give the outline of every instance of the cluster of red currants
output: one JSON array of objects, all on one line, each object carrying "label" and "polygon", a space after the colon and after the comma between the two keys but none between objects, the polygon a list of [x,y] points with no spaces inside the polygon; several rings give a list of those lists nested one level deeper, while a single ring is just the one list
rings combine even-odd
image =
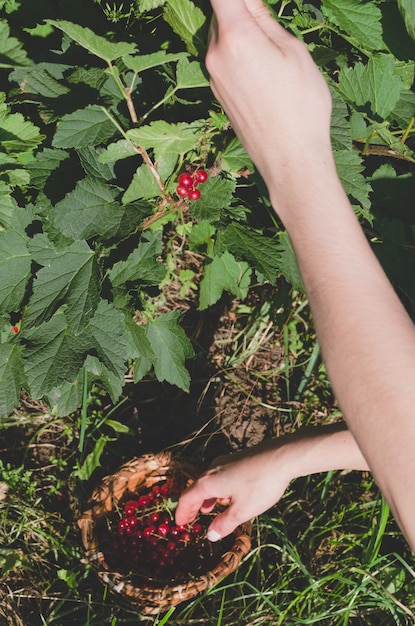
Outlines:
[{"label": "cluster of red currants", "polygon": [[183,198],[187,197],[191,200],[197,200],[201,198],[201,193],[199,189],[197,189],[198,185],[206,182],[208,178],[208,174],[206,170],[202,169],[197,169],[192,172],[182,172],[178,177],[178,183],[176,191],[179,196]]},{"label": "cluster of red currants", "polygon": [[143,575],[150,579],[185,579],[201,570],[207,571],[212,553],[211,543],[205,538],[205,528],[198,520],[183,527],[174,523],[174,512],[170,509],[181,490],[178,484],[170,478],[163,483],[154,485],[150,490],[124,501],[122,516],[113,522],[111,532],[102,532],[100,542],[107,561],[110,566],[119,570],[133,571]]}]

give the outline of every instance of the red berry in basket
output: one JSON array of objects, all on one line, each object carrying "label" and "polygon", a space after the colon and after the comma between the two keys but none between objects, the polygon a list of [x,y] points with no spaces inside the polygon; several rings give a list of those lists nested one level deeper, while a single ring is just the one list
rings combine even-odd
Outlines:
[{"label": "red berry in basket", "polygon": [[188,195],[189,199],[193,201],[199,200],[201,196],[201,192],[197,189],[190,189]]},{"label": "red berry in basket", "polygon": [[190,543],[192,540],[192,535],[188,532],[186,531],[181,534],[180,541],[184,543],[186,545],[190,544]]},{"label": "red berry in basket", "polygon": [[150,504],[151,503],[151,499],[149,495],[143,495],[139,497],[138,503],[138,507],[142,509],[143,509],[147,508]]},{"label": "red berry in basket", "polygon": [[160,524],[158,527],[157,531],[159,535],[163,536],[161,537],[166,537],[169,532],[169,526],[166,524]]},{"label": "red berry in basket", "polygon": [[191,533],[195,536],[201,536],[203,533],[203,528],[201,524],[199,523],[194,523],[191,528]]},{"label": "red berry in basket", "polygon": [[157,530],[155,525],[151,525],[146,527],[143,529],[143,536],[146,538],[152,537],[150,536],[156,532],[156,530]]},{"label": "red berry in basket", "polygon": [[194,178],[197,183],[202,183],[202,184],[206,182],[208,178],[208,173],[203,169],[198,169],[194,174]]},{"label": "red berry in basket", "polygon": [[160,496],[160,485],[157,484],[153,486],[151,490],[154,497],[156,497]]}]

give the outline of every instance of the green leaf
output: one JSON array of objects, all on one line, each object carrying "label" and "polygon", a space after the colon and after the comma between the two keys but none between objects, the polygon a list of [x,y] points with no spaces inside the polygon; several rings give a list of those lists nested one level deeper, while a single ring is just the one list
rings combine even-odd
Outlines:
[{"label": "green leaf", "polygon": [[102,163],[110,163],[127,158],[133,156],[137,156],[137,150],[133,147],[129,141],[125,140],[120,140],[107,146],[107,147],[100,155],[98,160]]},{"label": "green leaf", "polygon": [[154,10],[156,8],[163,6],[166,2],[168,0],[136,0],[138,1],[138,5],[140,12],[146,12]]},{"label": "green leaf", "polygon": [[175,311],[163,314],[155,320],[142,327],[145,337],[149,343],[152,351],[148,358],[152,358],[154,368],[157,378],[160,382],[165,381],[182,389],[188,391],[190,383],[190,376],[185,366],[186,359],[192,357],[194,353],[191,343],[178,322],[180,317],[179,313]]},{"label": "green leaf", "polygon": [[283,231],[279,235],[280,250],[279,251],[279,267],[282,274],[287,281],[293,288],[304,292],[305,290],[295,254],[287,232]]},{"label": "green leaf", "polygon": [[28,239],[24,232],[13,231],[0,232],[0,264],[1,268],[0,277],[0,313],[4,312],[17,311],[24,296],[31,271],[31,256],[28,250],[27,245]]},{"label": "green leaf", "polygon": [[30,65],[30,61],[22,45],[15,37],[11,37],[9,26],[5,20],[0,20],[0,68],[12,68],[18,66]]},{"label": "green leaf", "polygon": [[223,170],[237,175],[243,169],[247,168],[252,172],[254,168],[252,162],[245,149],[242,145],[237,137],[234,137],[227,145],[221,154],[221,165]]},{"label": "green leaf", "polygon": [[21,359],[22,349],[20,346],[9,344],[2,344],[0,347],[0,417],[7,417],[15,407],[19,405],[20,392],[25,380],[22,358]]},{"label": "green leaf", "polygon": [[149,54],[144,55],[128,56],[129,55],[123,57],[123,62],[127,68],[138,74],[146,70],[163,65],[170,62],[175,62],[186,57],[188,55],[182,52],[176,53],[167,53],[162,50]]},{"label": "green leaf", "polygon": [[127,344],[125,336],[126,332],[123,314],[119,311],[111,304],[101,299],[98,306],[95,314],[84,331],[85,341],[89,340],[90,348],[97,357],[111,373],[115,375],[121,380],[123,380],[126,368],[126,358]]},{"label": "green leaf", "polygon": [[349,118],[349,111],[347,106],[340,94],[331,89],[332,97],[331,135],[332,144],[333,148],[338,150],[345,149],[350,149],[352,143]]},{"label": "green leaf", "polygon": [[365,50],[385,50],[386,48],[382,36],[383,35],[381,22],[382,14],[379,8],[374,2],[363,2],[360,0],[323,0],[322,5],[323,12],[330,21],[337,26],[345,33],[352,38],[358,47]]},{"label": "green leaf", "polygon": [[147,165],[143,164],[137,170],[133,177],[131,182],[122,199],[123,204],[127,204],[139,199],[148,199],[160,196],[161,192],[160,188]]},{"label": "green leaf", "polygon": [[100,466],[100,460],[106,446],[109,441],[111,441],[111,438],[105,435],[101,435],[94,445],[94,449],[87,455],[83,464],[79,469],[74,471],[74,474],[81,480],[88,480],[91,476],[93,472],[96,468]]},{"label": "green leaf", "polygon": [[222,210],[227,208],[231,203],[236,186],[236,182],[219,176],[217,177],[211,177],[204,183],[201,198],[196,202],[191,205],[190,210],[192,217],[198,220],[207,220],[211,222],[216,222],[220,217]]},{"label": "green leaf", "polygon": [[80,26],[64,20],[54,20],[48,19],[44,21],[61,30],[73,40],[88,51],[105,61],[109,64],[119,58],[125,55],[132,54],[136,51],[136,45],[132,43],[121,42],[113,43],[102,37],[97,35],[89,28]]},{"label": "green leaf", "polygon": [[403,89],[403,83],[399,75],[394,74],[395,69],[394,58],[390,55],[381,54],[370,58],[366,66],[359,62],[352,68],[345,68],[341,70],[339,76],[338,91],[349,101],[360,107],[367,107],[371,116],[386,119],[395,106]]},{"label": "green leaf", "polygon": [[185,44],[190,54],[197,56],[205,51],[206,45],[206,17],[200,8],[195,6],[191,0],[167,0],[167,4],[164,13],[164,19],[173,29],[179,36]]},{"label": "green leaf", "polygon": [[247,295],[250,284],[252,271],[246,262],[238,261],[229,252],[225,252],[222,256],[213,258],[212,262],[206,265],[203,277],[200,284],[200,289],[199,310],[203,310],[216,303],[219,299],[224,291],[228,291],[240,299],[244,299]]},{"label": "green leaf", "polygon": [[209,81],[204,72],[200,63],[196,61],[189,62],[187,58],[181,58],[178,63],[176,71],[177,89],[183,89],[207,87],[209,86]]},{"label": "green leaf", "polygon": [[115,177],[114,174],[114,167],[100,161],[100,156],[103,150],[102,148],[95,148],[91,146],[80,148],[77,151],[82,167],[87,177],[92,178],[101,179],[107,182]]},{"label": "green leaf", "polygon": [[236,223],[231,223],[221,235],[220,242],[223,247],[225,247],[238,258],[244,259],[250,262],[254,268],[264,275],[266,279],[275,284],[279,269],[279,253],[280,249],[278,240],[268,238],[259,232]]},{"label": "green leaf", "polygon": [[77,336],[71,333],[65,316],[61,310],[50,320],[34,328],[25,331],[24,336],[27,343],[24,356],[26,374],[30,393],[35,398],[41,398],[65,381],[73,381],[81,368],[86,352],[86,346],[82,336]]},{"label": "green leaf", "polygon": [[197,146],[203,135],[203,131],[201,125],[194,122],[190,123],[180,122],[175,124],[171,124],[162,120],[158,120],[148,125],[127,131],[127,136],[135,145],[154,150],[156,160],[163,158],[166,154],[173,153],[182,156]]},{"label": "green leaf", "polygon": [[88,177],[78,182],[74,190],[67,194],[64,199],[55,205],[50,215],[56,226],[64,235],[76,239],[88,239],[100,235],[107,240],[117,232],[124,215],[125,210],[115,199],[116,191],[102,181]]},{"label": "green leaf", "polygon": [[41,142],[44,137],[33,123],[25,120],[22,114],[18,113],[11,114],[6,104],[0,104],[0,145],[2,149],[10,153],[15,153],[28,151],[37,147]]},{"label": "green leaf", "polygon": [[[99,300],[99,277],[94,253],[84,241],[76,241],[66,249],[60,250],[51,249],[50,244],[44,236],[36,236],[33,242],[39,246],[44,242],[46,255],[48,259],[47,264],[39,270],[33,285],[33,293],[29,301],[24,325],[38,325],[52,316],[59,307],[65,304],[65,313],[69,324],[77,331],[86,324],[89,318],[93,315]],[[42,256],[38,246],[36,257],[38,261],[47,259]]]},{"label": "green leaf", "polygon": [[17,205],[15,201],[11,196],[11,190],[9,186],[4,182],[0,180],[0,230],[4,229],[8,229],[11,225],[13,221],[15,214],[17,210]]},{"label": "green leaf", "polygon": [[134,368],[134,382],[137,383],[149,372],[155,360],[155,355],[152,349],[146,334],[145,326],[141,326],[135,323],[129,323],[129,332],[128,339],[131,351],[131,358],[135,359]]},{"label": "green leaf", "polygon": [[35,159],[27,164],[26,167],[30,175],[30,182],[33,187],[40,190],[43,188],[51,173],[59,167],[61,163],[69,157],[69,154],[63,150],[46,148],[37,154]]},{"label": "green leaf", "polygon": [[[56,68],[53,64],[47,63],[41,63],[28,68],[24,68],[16,70],[11,74],[10,78],[20,84],[24,84],[24,92],[30,94],[38,94],[46,98],[55,98],[69,93],[70,89],[57,80],[56,76],[51,75],[52,70],[56,74]],[[58,76],[59,79],[63,76]],[[68,68],[71,66],[65,66]]]},{"label": "green leaf", "polygon": [[411,38],[415,41],[415,4],[413,0],[397,0],[397,3],[402,16],[404,19],[407,31]]},{"label": "green leaf", "polygon": [[143,235],[138,245],[129,256],[126,261],[120,261],[115,264],[109,273],[109,277],[113,286],[124,288],[127,282],[140,281],[152,285],[157,285],[161,283],[166,274],[166,268],[164,264],[160,262],[159,258],[162,252],[162,247],[161,232],[158,231],[153,233],[147,233]]},{"label": "green leaf", "polygon": [[115,134],[116,130],[112,122],[108,117],[103,108],[97,105],[91,105],[85,108],[63,116],[59,123],[52,143],[55,148],[79,148],[97,145],[105,142]]},{"label": "green leaf", "polygon": [[371,191],[371,187],[363,175],[364,168],[361,161],[361,158],[357,152],[344,150],[334,151],[334,159],[336,164],[338,175],[347,194],[351,196],[360,203],[366,209],[370,208],[370,202],[369,195]]}]

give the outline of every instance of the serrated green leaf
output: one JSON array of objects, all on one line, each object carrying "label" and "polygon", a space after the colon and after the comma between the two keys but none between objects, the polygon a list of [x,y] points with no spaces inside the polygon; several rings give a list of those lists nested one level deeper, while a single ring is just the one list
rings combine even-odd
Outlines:
[{"label": "serrated green leaf", "polygon": [[161,232],[147,233],[143,235],[138,245],[129,256],[126,261],[120,261],[115,264],[109,273],[109,277],[113,286],[125,288],[125,283],[138,281],[153,285],[157,285],[161,283],[166,274],[166,268],[163,263],[160,263],[159,257],[162,252],[162,247]]},{"label": "serrated green leaf", "polygon": [[206,45],[206,17],[200,8],[196,7],[191,0],[167,0],[167,4],[164,11],[164,19],[173,29],[179,36],[185,44],[190,54],[198,56],[205,51]]},{"label": "serrated green leaf", "polygon": [[88,239],[99,235],[108,240],[117,232],[124,215],[125,210],[115,199],[116,191],[102,181],[90,177],[81,180],[76,185],[75,189],[65,196],[51,211],[50,215],[57,228],[66,236],[75,239]]},{"label": "serrated green leaf", "polygon": [[120,140],[107,146],[107,148],[100,154],[99,161],[102,163],[110,163],[137,155],[137,150],[133,147],[129,141],[125,140]]},{"label": "serrated green leaf", "polygon": [[147,165],[144,164],[139,167],[134,175],[130,184],[123,196],[122,201],[123,204],[128,204],[139,199],[148,199],[160,196],[161,192],[160,188]]},{"label": "serrated green leaf", "polygon": [[158,120],[148,125],[127,131],[127,136],[135,145],[140,146],[146,149],[153,149],[155,154],[155,160],[161,159],[167,154],[172,153],[182,156],[196,147],[203,135],[203,131],[201,125],[195,122],[191,123],[180,122],[175,124],[171,124],[162,120]]},{"label": "serrated green leaf", "polygon": [[193,356],[194,352],[190,341],[179,324],[180,313],[172,310],[171,312],[163,314],[155,320],[149,323],[144,327],[145,335],[151,346],[154,357],[153,365],[156,376],[160,382],[165,381],[182,389],[188,391],[190,383],[190,376],[185,366],[186,359]]},{"label": "serrated green leaf", "polygon": [[178,89],[200,88],[209,86],[209,81],[206,75],[203,71],[202,66],[199,62],[195,61],[190,62],[187,58],[181,58],[177,64],[176,72],[177,88]]},{"label": "serrated green leaf", "polygon": [[369,209],[370,205],[369,193],[371,192],[371,187],[363,173],[364,168],[361,161],[361,158],[357,152],[345,150],[334,150],[334,159],[336,164],[338,175],[347,194],[351,196],[360,203],[364,208]]},{"label": "serrated green leaf", "polygon": [[350,129],[349,112],[348,108],[342,97],[336,91],[332,90],[332,105],[331,128],[331,135],[332,145],[334,149],[350,149],[352,142]]},{"label": "serrated green leaf", "polygon": [[33,123],[24,119],[23,115],[19,113],[10,113],[6,104],[0,104],[0,145],[2,149],[10,153],[15,153],[28,151],[37,147],[41,142],[44,137]]},{"label": "serrated green leaf", "polygon": [[15,38],[10,36],[10,30],[6,20],[0,20],[0,68],[12,68],[18,66],[30,65],[30,61],[20,41]]},{"label": "serrated green leaf", "polygon": [[343,68],[339,75],[338,91],[349,101],[360,107],[368,107],[370,115],[386,119],[397,103],[403,89],[403,83],[399,75],[394,74],[394,58],[390,55],[381,54],[371,57],[367,64],[358,63],[352,68]]},{"label": "serrated green leaf", "polygon": [[64,382],[58,387],[53,388],[46,398],[52,410],[53,414],[63,417],[75,412],[82,406],[83,396],[84,368],[87,372],[87,384],[89,391],[94,383],[100,382],[109,393],[113,402],[116,402],[122,393],[122,381],[110,371],[95,357],[88,355],[82,368],[73,382]]},{"label": "serrated green leaf", "polygon": [[[84,326],[94,313],[99,300],[99,280],[97,266],[93,252],[84,241],[75,241],[72,245],[63,250],[54,250],[49,247],[45,251],[48,258],[47,264],[39,270],[33,285],[33,293],[29,300],[24,326],[39,325],[52,316],[62,304],[65,304],[65,313],[69,324],[77,331]],[[34,242],[38,243],[40,239],[35,237]],[[40,260],[38,249],[36,259]]]},{"label": "serrated green leaf", "polygon": [[138,74],[146,70],[163,65],[170,62],[175,62],[187,57],[187,54],[182,52],[176,53],[167,53],[162,50],[150,54],[131,56],[128,55],[123,57],[123,62],[127,68]]},{"label": "serrated green leaf", "polygon": [[77,151],[82,167],[88,178],[95,179],[101,179],[104,181],[111,181],[114,177],[114,170],[113,166],[103,162],[99,159],[103,149],[101,148],[95,148],[90,146],[88,147],[79,148]]},{"label": "serrated green leaf", "polygon": [[132,43],[121,42],[113,43],[109,41],[105,38],[97,35],[90,29],[64,20],[54,20],[48,19],[44,21],[63,31],[69,37],[81,46],[90,52],[108,63],[108,64],[128,54],[133,54],[136,50],[136,45]]},{"label": "serrated green leaf", "polygon": [[200,284],[199,310],[203,310],[216,303],[219,299],[224,291],[228,291],[240,299],[244,299],[247,295],[251,280],[252,270],[246,262],[236,260],[232,254],[226,252],[219,257],[214,257],[212,261],[205,266],[204,274]]},{"label": "serrated green leaf", "polygon": [[198,220],[207,220],[211,222],[217,221],[220,217],[222,210],[227,208],[231,202],[233,197],[233,193],[236,187],[236,181],[220,177],[211,177],[204,183],[201,198],[196,202],[192,203],[190,210],[192,217]]},{"label": "serrated green leaf", "polygon": [[166,2],[168,0],[138,0],[138,6],[140,11],[142,12],[146,12],[154,10],[156,8],[163,6]]},{"label": "serrated green leaf", "polygon": [[17,209],[17,205],[14,199],[11,195],[11,190],[9,186],[4,182],[0,180],[0,230],[9,228],[13,221],[15,213]]},{"label": "serrated green leaf", "polygon": [[63,150],[57,150],[46,148],[37,154],[35,159],[27,164],[26,167],[30,175],[30,181],[32,186],[39,190],[43,189],[45,184],[52,172],[58,168],[62,162],[68,158],[69,154]]},{"label": "serrated green leaf", "polygon": [[9,344],[2,344],[0,347],[0,417],[7,417],[15,407],[19,405],[20,392],[25,380],[22,357],[21,358],[22,350],[20,346]]},{"label": "serrated green leaf", "polygon": [[123,314],[119,311],[111,304],[101,299],[98,305],[96,312],[84,332],[85,338],[88,337],[92,351],[108,370],[122,380],[126,370],[126,359],[127,343],[125,337],[126,332]]},{"label": "serrated green leaf", "polygon": [[17,70],[12,73],[11,78],[20,84],[24,84],[24,92],[31,94],[38,94],[46,98],[55,98],[69,93],[70,89],[64,85],[48,72],[49,69],[55,69],[52,64],[45,63],[32,66],[33,67]]},{"label": "serrated green leaf", "polygon": [[58,386],[66,381],[73,381],[81,368],[86,352],[86,346],[82,336],[77,336],[71,333],[65,315],[60,311],[50,320],[32,329],[25,331],[25,339],[27,343],[24,354],[25,368],[30,394],[38,399],[51,392],[53,388]]},{"label": "serrated green leaf", "polygon": [[31,256],[27,247],[28,239],[24,232],[14,231],[0,232],[0,264],[1,268],[0,277],[0,313],[4,312],[17,311],[22,301],[31,272]]},{"label": "serrated green leaf", "polygon": [[105,142],[115,134],[116,130],[112,122],[108,117],[103,108],[97,105],[91,105],[85,108],[63,116],[60,121],[53,139],[52,144],[55,148],[79,148],[98,145]]},{"label": "serrated green leaf", "polygon": [[374,124],[374,129],[378,135],[385,143],[389,147],[398,154],[404,156],[408,161],[415,162],[415,152],[411,149],[404,143],[400,139],[400,137],[398,137],[391,132],[386,121],[382,124]]},{"label": "serrated green leaf", "polygon": [[130,356],[134,361],[134,382],[137,383],[149,372],[156,359],[146,334],[145,326],[130,322],[129,329],[128,340],[130,348]]},{"label": "serrated green leaf", "polygon": [[226,248],[237,258],[241,258],[250,262],[252,266],[265,276],[265,278],[274,284],[276,280],[279,270],[279,243],[277,239],[271,239],[266,237],[259,232],[237,223],[231,223],[221,235],[221,245]]},{"label": "serrated green leaf", "polygon": [[360,48],[366,50],[385,50],[386,47],[383,41],[381,20],[383,15],[374,2],[363,2],[360,0],[322,0],[322,9],[325,16],[334,24],[341,28],[343,32],[352,37]]},{"label": "serrated green leaf", "polygon": [[223,170],[233,174],[237,174],[246,167],[252,172],[254,168],[252,162],[245,149],[242,145],[237,137],[234,137],[227,145],[221,154],[221,165]]},{"label": "serrated green leaf", "polygon": [[279,235],[279,242],[280,246],[279,255],[279,268],[282,274],[287,281],[293,288],[304,292],[305,290],[295,254],[288,233],[282,231]]},{"label": "serrated green leaf", "polygon": [[402,16],[404,19],[407,31],[411,38],[415,41],[415,4],[413,0],[397,0],[397,3]]}]

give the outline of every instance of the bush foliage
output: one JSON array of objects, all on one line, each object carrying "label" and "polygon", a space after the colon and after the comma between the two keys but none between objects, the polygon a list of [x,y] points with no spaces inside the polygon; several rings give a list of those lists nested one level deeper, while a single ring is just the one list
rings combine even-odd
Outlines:
[{"label": "bush foliage", "polygon": [[[202,0],[137,0],[133,3],[75,2],[0,0],[0,60],[1,74],[0,115],[0,415],[7,416],[18,403],[22,387],[32,398],[45,400],[57,415],[65,416],[79,408],[94,384],[103,385],[114,402],[120,397],[127,372],[137,382],[149,374],[187,391],[191,380],[185,362],[193,355],[193,345],[180,324],[180,313],[168,304],[169,285],[179,282],[183,298],[196,299],[199,310],[208,310],[226,291],[243,300],[254,284],[272,283],[282,276],[297,291],[302,286],[289,240],[270,207],[264,185],[212,94],[203,62],[211,13],[209,3]],[[412,0],[384,1],[336,0],[279,2],[269,0],[270,9],[287,28],[304,41],[329,82],[333,97],[332,140],[339,176],[364,227],[410,313],[414,311],[415,289],[410,270],[415,270],[413,199],[415,92],[415,16]],[[177,196],[176,189],[178,173],[203,166],[210,174],[198,202]],[[184,251],[190,251],[199,261],[199,268],[185,264]]]}]

